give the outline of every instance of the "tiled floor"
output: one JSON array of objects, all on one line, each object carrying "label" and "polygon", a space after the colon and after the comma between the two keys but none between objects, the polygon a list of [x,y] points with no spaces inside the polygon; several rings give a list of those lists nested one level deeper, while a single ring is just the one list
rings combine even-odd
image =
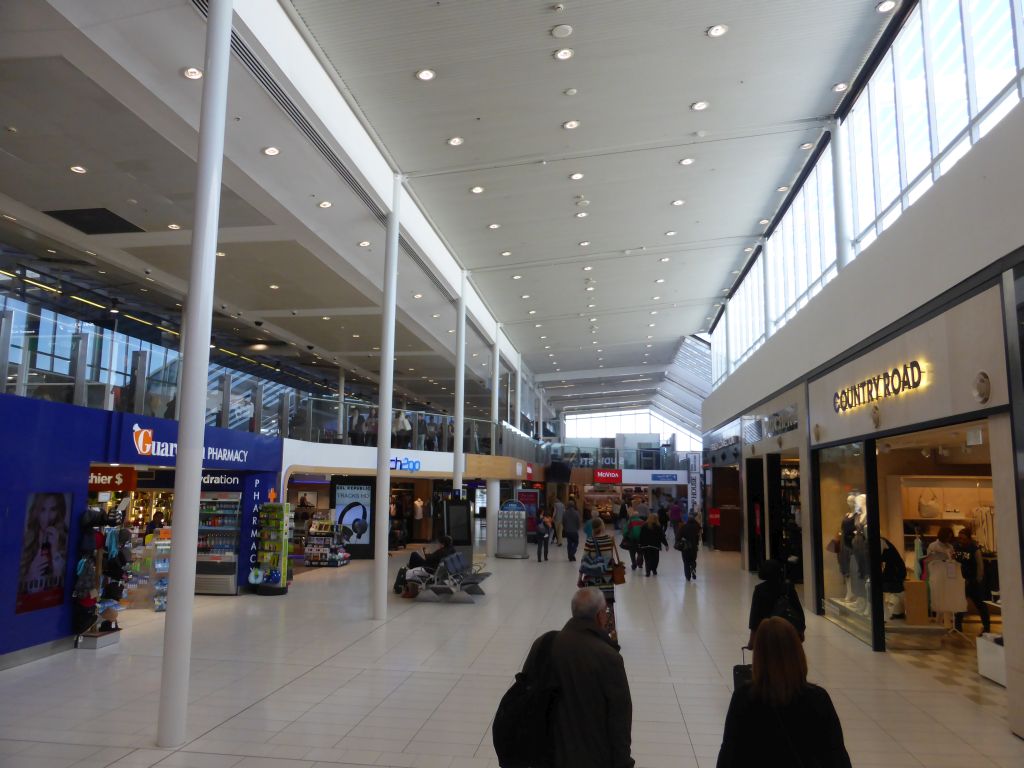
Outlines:
[{"label": "tiled floor", "polygon": [[[473,605],[413,603],[391,595],[389,622],[368,621],[369,563],[303,574],[286,597],[198,598],[196,605],[188,744],[176,751],[154,749],[163,614],[126,611],[120,646],[96,652],[74,651],[0,673],[0,765],[4,768],[271,768],[336,768],[337,764],[430,768],[497,768],[488,730],[496,705],[534,637],[565,622],[575,581],[574,570],[557,547],[550,562],[496,560],[489,563],[488,595]],[[618,594],[617,618],[634,704],[633,753],[640,768],[714,766],[730,692],[732,666],[738,662],[754,578],[739,571],[735,554],[702,553],[697,582],[686,585],[678,558],[665,554],[660,577],[646,579],[632,574]],[[809,616],[806,646],[813,680],[827,687],[840,713],[849,750],[856,766],[1024,766],[1024,742],[1008,733],[1003,690],[983,680],[975,687],[949,686],[936,679],[943,657],[919,665],[907,654],[876,654],[825,620]]]}]

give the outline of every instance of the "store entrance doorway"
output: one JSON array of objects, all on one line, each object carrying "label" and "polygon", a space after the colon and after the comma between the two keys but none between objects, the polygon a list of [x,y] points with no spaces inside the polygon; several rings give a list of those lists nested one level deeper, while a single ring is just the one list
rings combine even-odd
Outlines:
[{"label": "store entrance doorway", "polygon": [[787,578],[794,583],[803,583],[803,570],[800,468],[798,451],[794,449],[788,452],[767,454],[765,458],[767,497],[767,545],[768,557],[783,564]]},{"label": "store entrance doorway", "polygon": [[746,511],[747,568],[755,573],[766,558],[765,531],[764,461],[759,457],[752,459],[747,459],[745,468],[746,484]]}]

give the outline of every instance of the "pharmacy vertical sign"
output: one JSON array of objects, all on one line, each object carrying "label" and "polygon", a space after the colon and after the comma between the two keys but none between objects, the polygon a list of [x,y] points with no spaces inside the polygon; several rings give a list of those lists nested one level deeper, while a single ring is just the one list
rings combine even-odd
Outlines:
[{"label": "pharmacy vertical sign", "polygon": [[277,498],[275,473],[254,473],[245,473],[242,500],[242,518],[244,522],[240,530],[238,581],[240,586],[246,586],[251,570],[259,567],[260,520],[259,515],[261,504],[274,502]]}]

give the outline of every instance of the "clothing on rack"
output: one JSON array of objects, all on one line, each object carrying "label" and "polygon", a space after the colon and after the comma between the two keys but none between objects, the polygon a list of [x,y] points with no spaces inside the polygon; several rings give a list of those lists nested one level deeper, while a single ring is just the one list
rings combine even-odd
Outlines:
[{"label": "clothing on rack", "polygon": [[966,611],[967,607],[965,588],[965,584],[959,564],[952,560],[941,561],[932,558],[928,564],[928,573],[929,595],[931,610],[936,613],[961,613]]}]

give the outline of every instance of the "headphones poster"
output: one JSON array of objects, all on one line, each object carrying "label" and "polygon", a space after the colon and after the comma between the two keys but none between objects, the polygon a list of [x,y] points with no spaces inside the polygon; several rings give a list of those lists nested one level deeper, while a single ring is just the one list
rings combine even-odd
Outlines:
[{"label": "headphones poster", "polygon": [[332,497],[335,523],[340,527],[342,538],[345,546],[355,548],[352,552],[356,556],[359,547],[365,547],[368,552],[372,544],[372,507],[373,485],[352,478],[332,478]]}]

